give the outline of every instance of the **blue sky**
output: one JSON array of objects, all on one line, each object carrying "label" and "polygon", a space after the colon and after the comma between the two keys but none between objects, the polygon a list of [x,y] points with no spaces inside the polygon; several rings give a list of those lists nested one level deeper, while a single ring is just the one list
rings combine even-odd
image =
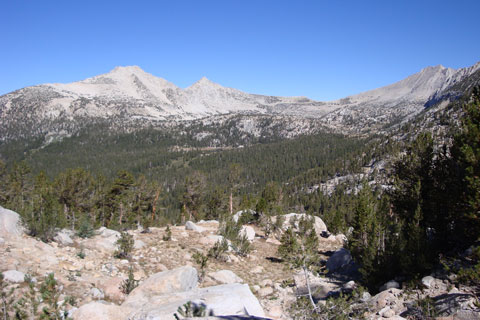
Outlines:
[{"label": "blue sky", "polygon": [[480,0],[434,1],[393,1],[343,0],[283,1],[279,0],[163,1],[70,1],[2,0],[0,4],[0,95],[30,85],[52,82],[71,82],[107,72],[119,65],[137,65],[148,72],[168,80],[181,87],[187,87],[204,76],[223,85],[254,93],[288,96],[305,96],[319,100],[331,100],[389,84],[402,79],[429,65],[441,64],[453,68],[465,67],[480,61],[479,20]]}]

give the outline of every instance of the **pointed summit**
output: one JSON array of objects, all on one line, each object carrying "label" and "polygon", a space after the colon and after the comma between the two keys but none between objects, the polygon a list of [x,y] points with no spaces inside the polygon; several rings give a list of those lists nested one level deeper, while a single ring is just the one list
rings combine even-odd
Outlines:
[{"label": "pointed summit", "polygon": [[136,65],[131,65],[133,66],[117,66],[111,71],[119,71],[123,70],[128,71],[143,71],[140,67]]},{"label": "pointed summit", "polygon": [[134,66],[118,66],[116,67],[107,74],[149,74],[146,72],[138,66],[136,65],[132,65]]},{"label": "pointed summit", "polygon": [[203,77],[192,85],[191,84],[190,88],[195,87],[218,87],[216,88],[222,87],[222,86],[210,80],[204,76]]}]

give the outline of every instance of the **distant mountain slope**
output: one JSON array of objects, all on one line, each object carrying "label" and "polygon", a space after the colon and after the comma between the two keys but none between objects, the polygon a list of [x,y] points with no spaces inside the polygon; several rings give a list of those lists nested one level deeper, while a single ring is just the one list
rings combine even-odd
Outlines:
[{"label": "distant mountain slope", "polygon": [[[331,128],[339,128],[353,132],[378,132],[390,127],[395,124],[408,119],[419,113],[427,106],[433,104],[435,97],[440,97],[442,92],[445,92],[479,70],[480,70],[480,62],[473,66],[456,70],[451,68],[446,68],[442,66],[428,67],[413,75],[394,84],[355,95],[333,102],[342,106],[324,117],[324,123]],[[454,99],[463,93],[459,91],[456,96],[449,96]]]},{"label": "distant mountain slope", "polygon": [[378,131],[385,127],[420,112],[426,103],[473,73],[480,68],[480,62],[474,66],[457,70],[440,66],[428,67],[417,73],[392,85],[329,102],[321,102],[302,97],[279,97],[250,94],[231,88],[227,88],[203,78],[188,88],[182,89],[164,79],[156,77],[145,72],[137,66],[117,67],[109,73],[68,84],[47,84],[23,88],[0,97],[0,142],[24,137],[71,134],[96,121],[110,121],[112,128],[129,126],[133,129],[154,125],[166,121],[187,121],[222,115],[270,115],[310,119],[321,119],[322,124],[334,130],[353,133]]}]

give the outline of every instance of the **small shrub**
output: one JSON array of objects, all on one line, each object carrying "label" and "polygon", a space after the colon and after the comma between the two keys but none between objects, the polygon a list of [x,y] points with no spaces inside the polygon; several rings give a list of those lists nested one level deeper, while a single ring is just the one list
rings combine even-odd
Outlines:
[{"label": "small shrub", "polygon": [[473,248],[472,253],[468,257],[470,265],[460,269],[458,272],[457,282],[462,284],[479,287],[480,289],[480,246]]},{"label": "small shrub", "polygon": [[74,273],[71,270],[67,276],[67,280],[73,282],[75,282],[77,280]]},{"label": "small shrub", "polygon": [[163,241],[170,241],[172,238],[172,233],[170,228],[168,224],[165,231],[165,235],[164,233],[162,240],[163,238]]},{"label": "small shrub", "polygon": [[285,279],[287,280],[283,280],[281,284],[280,284],[282,288],[293,287],[295,286],[295,280],[293,279]]},{"label": "small shrub", "polygon": [[339,293],[341,294],[336,297],[332,297],[328,298],[325,304],[318,304],[313,309],[308,297],[304,296],[299,296],[289,310],[290,314],[293,319],[318,320],[329,320],[334,319],[338,320],[361,319],[365,319],[364,314],[368,310],[364,303],[359,303],[360,301],[361,292],[363,292],[363,287],[355,290],[350,294]]},{"label": "small shrub", "polygon": [[267,215],[263,215],[260,220],[259,224],[266,237],[270,236],[272,234],[278,237],[281,233],[283,224],[285,220],[284,216],[278,215],[276,216],[275,221],[271,216]]},{"label": "small shrub", "polygon": [[54,277],[54,273],[49,273],[45,278],[40,288],[41,297],[42,297],[44,305],[42,312],[41,319],[61,319],[61,312],[60,307],[58,303],[60,295],[60,290],[59,290],[57,281]]},{"label": "small shrub", "polygon": [[235,223],[233,219],[230,217],[228,217],[220,223],[219,230],[219,234],[223,236],[225,238],[232,241],[232,240],[237,238],[240,232],[242,225],[238,223]]},{"label": "small shrub", "polygon": [[36,319],[38,315],[38,308],[41,302],[40,298],[37,296],[37,292],[35,287],[35,283],[29,274],[26,274],[24,279],[28,286],[28,291],[24,292],[22,297],[16,302],[14,306],[15,314],[15,319]]},{"label": "small shrub", "polygon": [[77,304],[76,298],[73,296],[66,296],[65,299],[65,303],[66,303],[72,306],[76,306]]},{"label": "small shrub", "polygon": [[77,252],[77,257],[81,258],[79,259],[83,259],[87,256],[86,255],[83,248],[82,247],[78,253]]},{"label": "small shrub", "polygon": [[83,217],[77,232],[76,235],[81,238],[89,238],[94,236],[94,231],[93,227],[88,218],[89,217]]},{"label": "small shrub", "polygon": [[[221,224],[219,228],[219,234],[223,236],[225,240],[226,239],[230,240],[235,254],[242,256],[247,256],[251,250],[250,243],[245,235],[239,235],[242,228],[240,221],[236,224],[231,217],[227,217]],[[227,249],[228,251],[228,244]]]},{"label": "small shrub", "polygon": [[12,311],[14,299],[13,298],[14,290],[13,288],[9,290],[7,288],[8,284],[4,280],[4,276],[0,271],[0,314],[2,319],[9,319],[9,315]]},{"label": "small shrub", "polygon": [[215,243],[213,247],[209,249],[207,256],[210,257],[220,261],[225,260],[225,255],[228,250],[229,245],[227,241],[224,237],[221,241],[219,240]]},{"label": "small shrub", "polygon": [[123,293],[127,295],[133,291],[138,285],[138,281],[134,279],[133,269],[131,266],[129,269],[128,278],[123,281],[120,287],[120,289]]},{"label": "small shrub", "polygon": [[175,319],[179,320],[180,319],[184,318],[201,317],[205,317],[206,315],[206,305],[202,303],[203,304],[197,304],[190,301],[189,301],[182,306],[181,306],[177,309],[178,315],[176,312],[174,315]]},{"label": "small shrub", "polygon": [[236,254],[242,256],[246,256],[250,253],[251,249],[251,244],[246,235],[242,235],[244,236],[238,236],[233,242],[232,240],[232,245]]},{"label": "small shrub", "polygon": [[238,223],[242,225],[249,224],[253,224],[258,222],[259,216],[255,211],[251,210],[244,210],[238,221]]},{"label": "small shrub", "polygon": [[192,257],[196,263],[197,264],[199,265],[200,269],[200,282],[203,281],[203,280],[205,276],[205,272],[207,267],[209,256],[202,253],[198,251],[196,251],[193,255]]},{"label": "small shrub", "polygon": [[408,307],[409,318],[412,319],[419,319],[417,320],[426,319],[434,319],[439,315],[435,308],[435,302],[432,297],[428,297],[423,298],[419,298],[415,301],[414,301],[412,305]]},{"label": "small shrub", "polygon": [[134,241],[133,236],[124,231],[125,232],[121,232],[121,236],[120,237],[117,241],[116,243],[118,247],[118,248],[115,252],[114,257],[117,258],[121,259],[125,259],[129,258],[134,246]]}]

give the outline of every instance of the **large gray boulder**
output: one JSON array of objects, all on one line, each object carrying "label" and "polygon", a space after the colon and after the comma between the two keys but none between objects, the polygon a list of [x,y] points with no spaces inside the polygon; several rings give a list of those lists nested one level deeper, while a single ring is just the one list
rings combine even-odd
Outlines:
[{"label": "large gray boulder", "polygon": [[355,271],[355,269],[352,257],[348,249],[342,248],[333,253],[328,260],[326,264],[327,269],[331,273],[345,273],[349,274]]},{"label": "large gray boulder", "polygon": [[241,231],[240,229],[239,235],[243,237],[243,236],[247,236],[246,237],[249,242],[253,242],[255,238],[255,233],[256,235],[254,228],[250,226],[242,226]]},{"label": "large gray boulder", "polygon": [[213,246],[216,242],[220,242],[223,240],[223,236],[219,235],[208,235],[204,237],[202,237],[199,241],[199,243],[204,245]]},{"label": "large gray boulder", "polygon": [[120,237],[120,232],[102,227],[97,230],[97,235],[89,239],[83,240],[81,243],[85,248],[98,251],[105,252],[109,254],[113,254],[117,248],[116,242]]},{"label": "large gray boulder", "polygon": [[191,221],[187,221],[185,225],[185,229],[197,232],[204,232],[205,230],[206,229],[197,225]]},{"label": "large gray boulder", "polygon": [[197,288],[197,273],[194,268],[186,266],[180,268],[156,274],[150,277],[132,292],[121,306],[106,303],[102,301],[91,302],[82,306],[72,314],[74,320],[92,319],[113,320],[141,320],[150,319],[161,320],[166,319],[170,320],[174,318],[174,314],[178,312],[178,308],[190,301],[196,304],[206,306],[206,315],[227,316],[232,319],[237,319],[238,316],[259,317],[263,317],[264,313],[260,303],[250,290],[249,286],[245,284],[228,284],[204,288]]},{"label": "large gray boulder", "polygon": [[120,237],[120,232],[116,231],[117,230],[112,230],[105,227],[102,227],[97,230],[97,234],[103,238],[109,238],[116,237]]},{"label": "large gray boulder", "polygon": [[379,291],[381,292],[386,290],[394,288],[396,289],[400,289],[400,285],[397,281],[393,280],[391,280],[389,281],[380,287]]},{"label": "large gray boulder", "polygon": [[5,238],[18,237],[22,235],[24,231],[23,227],[21,226],[21,222],[19,214],[13,211],[4,208],[0,206],[0,237]]},{"label": "large gray boulder", "polygon": [[65,229],[61,229],[54,238],[54,240],[60,244],[65,246],[69,246],[73,244],[73,241],[71,237],[73,236],[73,232],[71,230]]},{"label": "large gray boulder", "polygon": [[243,283],[243,280],[239,277],[233,272],[229,270],[219,270],[221,271],[212,272],[208,274],[209,277],[218,282],[224,284],[239,283]]},{"label": "large gray boulder", "polygon": [[[308,276],[311,289],[313,295],[316,300],[324,300],[330,296],[337,293],[341,291],[342,287],[342,283],[334,279],[323,277],[313,275],[311,272],[308,272]],[[306,295],[308,292],[308,290],[304,271],[300,271],[296,273],[295,272],[294,277],[295,285],[297,289],[297,295]]]},{"label": "large gray boulder", "polygon": [[198,277],[196,269],[190,266],[185,266],[179,268],[154,274],[147,279],[130,293],[125,303],[128,304],[136,304],[146,300],[151,297],[154,296],[162,295],[187,291],[197,288],[198,284]]},{"label": "large gray boulder", "polygon": [[179,307],[190,301],[197,304],[202,304],[206,306],[206,314],[209,315],[221,316],[248,315],[252,316],[263,317],[264,313],[262,308],[256,297],[252,293],[248,285],[244,284],[227,284],[217,286],[191,290],[189,291],[152,296],[148,299],[137,301],[134,303],[126,301],[122,306],[126,306],[135,311],[129,315],[129,319],[134,320],[146,319],[165,320],[171,320]]},{"label": "large gray boulder", "polygon": [[[290,227],[295,220],[297,221],[303,218],[313,218],[314,220],[314,227],[316,232],[319,236],[323,233],[321,232],[327,231],[327,227],[321,218],[316,216],[309,215],[304,213],[300,214],[296,213],[291,213],[281,216],[284,220],[282,227],[282,229],[286,230],[289,226]],[[274,217],[274,222],[279,217]],[[294,223],[295,227],[297,227],[298,226]]]}]

